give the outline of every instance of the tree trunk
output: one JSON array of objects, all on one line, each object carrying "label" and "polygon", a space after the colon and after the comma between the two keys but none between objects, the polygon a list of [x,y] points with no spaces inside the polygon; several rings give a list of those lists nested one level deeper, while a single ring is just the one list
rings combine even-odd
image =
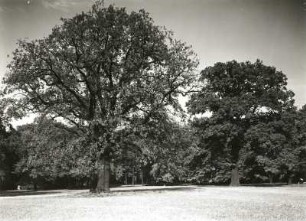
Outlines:
[{"label": "tree trunk", "polygon": [[231,179],[230,186],[240,186],[239,175],[238,167],[237,165],[232,169],[231,174]]},{"label": "tree trunk", "polygon": [[94,174],[92,174],[89,178],[88,183],[89,189],[90,187],[90,192],[96,192],[97,182],[98,178],[97,180],[98,177]]},{"label": "tree trunk", "polygon": [[134,166],[132,169],[132,185],[135,185],[135,181],[134,170]]},{"label": "tree trunk", "polygon": [[269,183],[272,184],[273,184],[273,175],[271,173],[269,176]]},{"label": "tree trunk", "polygon": [[292,176],[289,176],[288,179],[288,185],[291,185],[292,183]]},{"label": "tree trunk", "polygon": [[128,174],[126,170],[125,175],[125,181],[124,182],[126,186],[128,183]]},{"label": "tree trunk", "polygon": [[37,183],[34,179],[33,185],[34,191],[37,191]]},{"label": "tree trunk", "polygon": [[288,174],[288,185],[291,185],[292,184],[292,180],[294,176],[291,172],[288,172],[289,176]]},{"label": "tree trunk", "polygon": [[107,157],[103,156],[99,161],[100,168],[98,171],[98,180],[96,188],[96,192],[98,193],[105,192],[110,192],[110,186],[109,188],[110,180],[110,161],[109,157]]}]

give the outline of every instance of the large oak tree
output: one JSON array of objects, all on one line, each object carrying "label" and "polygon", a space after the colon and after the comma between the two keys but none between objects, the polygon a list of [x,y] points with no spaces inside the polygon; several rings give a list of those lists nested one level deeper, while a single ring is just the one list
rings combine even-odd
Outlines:
[{"label": "large oak tree", "polygon": [[83,12],[69,19],[62,19],[62,24],[53,28],[51,34],[45,38],[31,41],[19,41],[19,46],[13,54],[13,59],[9,66],[9,72],[4,81],[7,86],[7,91],[14,94],[18,101],[17,105],[33,112],[43,113],[49,116],[60,118],[77,127],[86,134],[90,136],[97,147],[98,152],[96,161],[99,165],[97,191],[109,191],[109,167],[116,144],[115,135],[120,129],[131,126],[135,123],[144,124],[149,121],[153,113],[171,106],[179,110],[178,96],[189,88],[194,79],[193,72],[198,63],[194,53],[188,45],[174,39],[172,33],[161,27],[154,25],[153,21],[145,11],[127,13],[125,9],[112,6],[104,9],[98,1],[87,14]]}]

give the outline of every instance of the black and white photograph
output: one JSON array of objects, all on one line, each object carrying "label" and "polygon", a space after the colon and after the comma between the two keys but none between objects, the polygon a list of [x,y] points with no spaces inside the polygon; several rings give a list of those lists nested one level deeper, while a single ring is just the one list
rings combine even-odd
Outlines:
[{"label": "black and white photograph", "polygon": [[0,0],[0,221],[235,221],[306,221],[306,0]]}]

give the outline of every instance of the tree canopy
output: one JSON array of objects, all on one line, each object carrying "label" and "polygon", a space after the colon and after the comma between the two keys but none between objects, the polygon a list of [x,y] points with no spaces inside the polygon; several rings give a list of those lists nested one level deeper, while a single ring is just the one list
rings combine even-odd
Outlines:
[{"label": "tree canopy", "polygon": [[[188,105],[188,109],[190,113],[196,116],[193,121],[193,125],[198,129],[202,156],[216,168],[221,168],[229,170],[232,168],[231,185],[239,185],[238,169],[244,161],[247,151],[247,142],[246,135],[256,133],[254,132],[265,133],[264,130],[259,129],[261,124],[265,125],[280,119],[283,112],[288,111],[294,108],[293,92],[286,88],[287,82],[287,78],[282,72],[278,71],[273,67],[266,66],[258,59],[255,63],[247,62],[239,63],[235,61],[231,61],[226,63],[217,63],[213,66],[207,68],[201,72],[201,78],[202,86],[201,91],[192,95]],[[281,142],[280,137],[275,137],[275,142]],[[211,113],[209,118],[202,115],[206,113]],[[272,134],[266,134],[270,139]],[[263,137],[257,133],[262,139]]]},{"label": "tree canopy", "polygon": [[[171,106],[176,110],[179,110],[178,96],[191,87],[195,77],[193,72],[198,63],[194,53],[189,46],[182,42],[174,39],[172,33],[161,27],[154,25],[152,18],[143,10],[136,12],[127,13],[125,9],[112,6],[105,8],[96,2],[89,12],[78,14],[72,18],[62,20],[62,24],[53,28],[51,34],[45,38],[31,41],[21,40],[18,47],[14,52],[12,61],[9,66],[9,72],[3,80],[7,87],[5,92],[17,94],[16,106],[23,107],[25,111],[43,113],[54,118],[61,118],[71,125],[78,127],[81,132],[92,134],[99,148],[101,163],[108,162],[114,146],[114,133],[120,129],[135,124],[142,124],[147,122],[154,113]],[[108,190],[107,180],[104,187],[99,186],[98,191]]]}]

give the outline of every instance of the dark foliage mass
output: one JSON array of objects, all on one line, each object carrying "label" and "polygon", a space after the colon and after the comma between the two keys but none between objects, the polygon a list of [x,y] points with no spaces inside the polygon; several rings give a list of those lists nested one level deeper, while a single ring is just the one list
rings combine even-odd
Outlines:
[{"label": "dark foliage mass", "polygon": [[0,117],[0,190],[12,188],[15,184],[18,179],[18,178],[14,172],[14,167],[16,163],[17,163],[19,159],[18,154],[18,148],[19,146],[17,142],[18,136],[17,132],[12,128],[9,129],[11,130],[6,130],[5,126],[3,124]]},{"label": "dark foliage mass", "polygon": [[[259,61],[217,63],[204,69],[198,77],[195,73],[198,63],[196,56],[191,47],[175,39],[170,31],[155,25],[148,13],[143,10],[129,13],[123,8],[105,7],[97,1],[89,12],[83,12],[69,19],[62,19],[62,24],[53,28],[51,34],[45,38],[31,41],[23,40],[19,41],[4,81],[6,88],[1,92],[0,139],[0,188],[14,188],[18,185],[29,185],[33,188],[85,187],[100,192],[109,190],[109,184],[170,184],[187,182],[200,183],[230,183],[235,186],[244,183],[285,181],[289,183],[305,176],[306,154],[306,105],[298,111],[294,105],[294,93],[286,88],[287,80],[285,74]],[[33,123],[21,126],[15,130],[9,124],[11,117],[20,118],[33,111],[38,116]],[[187,105],[191,121],[183,124],[177,119],[186,119],[186,114],[179,104],[180,95],[191,95]]]},{"label": "dark foliage mass", "polygon": [[[188,104],[189,112],[195,116],[192,123],[196,129],[199,140],[199,149],[192,166],[196,167],[196,180],[207,179],[224,182],[230,178],[232,185],[239,185],[239,173],[244,174],[243,181],[248,182],[265,181],[269,178],[272,183],[273,176],[290,176],[295,167],[297,147],[294,138],[295,134],[296,110],[294,106],[293,93],[286,88],[287,80],[286,76],[272,67],[266,66],[260,61],[239,63],[235,61],[224,63],[216,63],[213,67],[209,67],[202,71],[201,78],[202,83],[200,92],[193,94]],[[210,113],[209,117],[202,116]]]}]

